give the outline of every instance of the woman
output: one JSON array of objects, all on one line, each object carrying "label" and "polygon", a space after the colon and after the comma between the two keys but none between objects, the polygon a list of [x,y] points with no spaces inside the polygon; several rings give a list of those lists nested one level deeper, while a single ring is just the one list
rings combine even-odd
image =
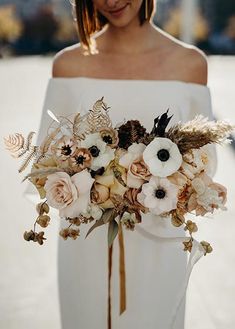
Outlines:
[{"label": "woman", "polygon": [[[207,85],[207,61],[204,53],[195,47],[181,42],[170,36],[154,25],[151,19],[154,9],[153,0],[76,0],[74,4],[81,44],[77,44],[60,51],[54,58],[52,71],[53,77],[49,82],[44,107],[39,139],[44,137],[47,126],[46,109],[51,108],[55,113],[64,115],[80,111],[87,111],[97,99],[104,96],[107,104],[111,107],[110,114],[114,123],[119,123],[126,119],[139,119],[147,129],[151,129],[154,118],[169,109],[174,116],[172,122],[191,119],[196,113],[201,112],[205,115],[211,117],[210,93]],[[127,310],[119,317],[118,244],[114,243],[112,289],[112,329],[184,329],[184,301],[178,310],[179,298],[186,283],[186,257],[181,244],[174,238],[185,235],[180,229],[172,227],[168,219],[144,215],[140,230],[133,232],[125,230],[124,234],[126,257]],[[83,235],[75,241],[59,241],[59,283],[62,329],[105,329],[107,325],[107,249],[106,228],[99,228],[85,241]],[[92,34],[100,30],[95,36],[92,40]]]}]

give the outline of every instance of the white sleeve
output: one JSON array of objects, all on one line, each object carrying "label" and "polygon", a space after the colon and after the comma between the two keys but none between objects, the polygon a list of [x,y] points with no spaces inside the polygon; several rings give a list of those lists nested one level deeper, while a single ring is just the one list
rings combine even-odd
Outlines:
[{"label": "white sleeve", "polygon": [[[205,117],[206,117],[210,120],[215,120],[212,108],[212,105],[210,89],[206,86],[193,84],[189,84],[190,100],[190,107],[188,119],[189,120],[193,119],[197,114],[201,114]],[[209,171],[209,175],[212,177],[215,175],[217,167],[217,159],[216,146],[215,144],[211,144],[204,147],[204,148],[208,150],[209,156],[211,158]]]},{"label": "white sleeve", "polygon": [[[61,115],[66,116],[77,111],[76,104],[74,100],[73,94],[71,89],[67,83],[64,83],[63,79],[59,79],[51,78],[48,82],[45,94],[42,111],[40,122],[37,135],[36,145],[40,145],[46,136],[47,132],[52,120],[47,113],[47,110],[51,110],[57,117]],[[29,182],[26,183],[26,188],[24,192],[24,196],[28,199],[34,203],[40,202],[40,198],[38,193],[35,187]]]}]

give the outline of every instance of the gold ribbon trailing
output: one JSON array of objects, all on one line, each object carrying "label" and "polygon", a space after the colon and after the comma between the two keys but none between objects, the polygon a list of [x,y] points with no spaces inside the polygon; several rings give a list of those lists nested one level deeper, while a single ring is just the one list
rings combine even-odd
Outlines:
[{"label": "gold ribbon trailing", "polygon": [[119,268],[120,288],[120,316],[126,309],[126,282],[125,263],[125,257],[124,246],[124,242],[122,226],[121,224],[119,227],[119,232],[118,236],[119,240]]},{"label": "gold ribbon trailing", "polygon": [[[119,242],[119,269],[120,291],[120,316],[126,309],[126,282],[125,263],[125,259],[124,242],[123,233],[121,223],[119,226],[118,238]],[[108,249],[108,329],[112,328],[111,307],[111,285],[112,267],[112,263],[113,245],[111,245]]]}]

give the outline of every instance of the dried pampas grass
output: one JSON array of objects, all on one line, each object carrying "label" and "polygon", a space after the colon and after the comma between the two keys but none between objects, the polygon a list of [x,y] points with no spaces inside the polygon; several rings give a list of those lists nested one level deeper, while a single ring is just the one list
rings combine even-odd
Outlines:
[{"label": "dried pampas grass", "polygon": [[203,117],[202,115],[198,115],[192,120],[185,123],[180,122],[170,128],[166,134],[166,137],[170,139],[177,144],[182,154],[187,152],[192,149],[197,149],[207,144],[215,143],[219,144],[223,144],[230,141],[227,139],[235,128],[235,126],[225,121],[208,121],[208,118]]}]

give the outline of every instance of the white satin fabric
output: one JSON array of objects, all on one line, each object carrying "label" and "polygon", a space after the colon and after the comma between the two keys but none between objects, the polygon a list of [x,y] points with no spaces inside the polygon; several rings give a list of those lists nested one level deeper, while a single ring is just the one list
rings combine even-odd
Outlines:
[{"label": "white satin fabric", "polygon": [[[150,215],[143,215],[143,221],[134,232],[124,230],[127,290],[127,311],[119,317],[119,279],[118,256],[118,242],[114,241],[112,288],[112,319],[113,329],[184,329],[185,293],[190,274],[194,265],[204,253],[196,240],[189,261],[182,247],[182,242],[184,238],[184,231],[171,225],[170,220]],[[103,96],[106,103],[111,107],[110,112],[114,125],[129,119],[138,119],[149,131],[152,127],[154,118],[163,113],[169,108],[169,113],[174,114],[171,123],[189,120],[199,113],[212,119],[211,99],[209,87],[197,84],[170,80],[153,81],[139,80],[110,80],[78,77],[80,78],[50,78],[47,88],[38,138],[39,143],[44,138],[51,120],[46,113],[48,109],[57,115],[68,116],[77,112],[85,112],[92,108],[95,101]],[[59,240],[58,271],[62,327],[64,329],[105,329],[107,325],[107,293],[108,289],[107,231],[106,227],[97,228],[85,241],[84,237],[89,227],[83,226],[83,231],[80,237],[75,241],[67,241]],[[26,193],[31,199],[36,197],[32,187],[28,186]],[[214,166],[214,173],[216,166],[216,156],[214,151]]]}]

